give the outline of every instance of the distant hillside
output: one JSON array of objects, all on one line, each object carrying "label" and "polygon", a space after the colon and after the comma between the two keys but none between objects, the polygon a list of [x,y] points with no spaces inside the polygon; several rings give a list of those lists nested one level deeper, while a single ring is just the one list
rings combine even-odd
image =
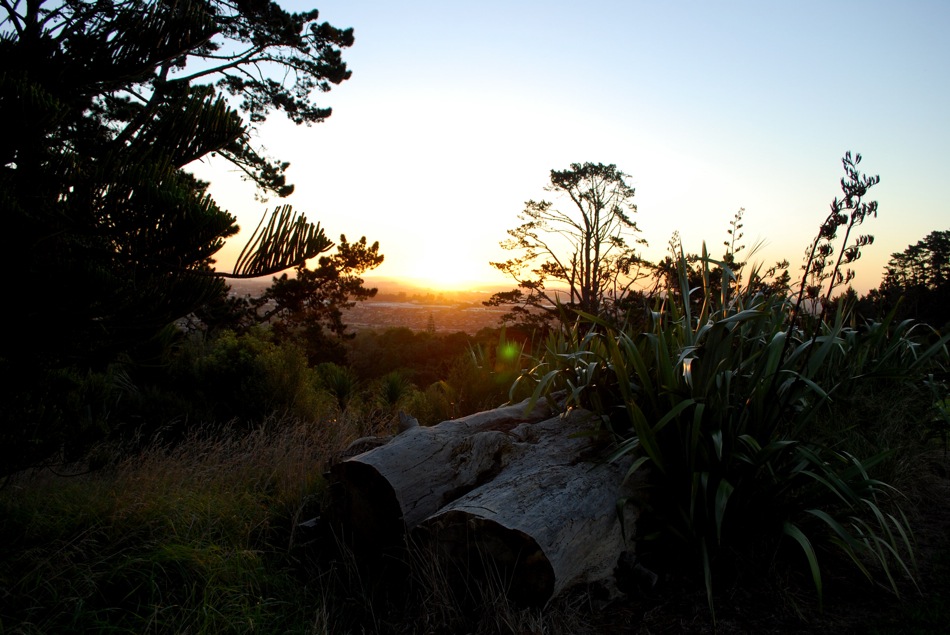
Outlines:
[{"label": "distant hillside", "polygon": [[264,277],[260,278],[248,279],[229,280],[225,281],[231,286],[231,295],[244,296],[246,295],[257,296],[263,293],[272,283],[272,277]]},{"label": "distant hillside", "polygon": [[[373,277],[365,279],[366,285],[380,289],[377,296],[346,311],[345,321],[352,330],[372,329],[381,330],[392,327],[405,327],[419,331],[431,328],[441,332],[452,332],[461,331],[473,334],[485,327],[496,327],[500,325],[500,318],[508,309],[485,307],[482,303],[490,298],[497,289],[452,291],[434,290],[414,285],[397,279]],[[257,297],[271,285],[272,276],[247,280],[229,280],[232,295]]]},{"label": "distant hillside", "polygon": [[[496,291],[507,290],[512,287],[493,287],[487,286],[483,289],[446,291],[433,289],[422,285],[417,285],[399,279],[369,276],[364,278],[367,287],[375,287],[380,291],[374,301],[436,303],[478,303],[489,298]],[[247,295],[258,296],[272,284],[272,277],[267,276],[263,278],[231,280],[227,281],[231,288],[231,294],[241,296]]]}]

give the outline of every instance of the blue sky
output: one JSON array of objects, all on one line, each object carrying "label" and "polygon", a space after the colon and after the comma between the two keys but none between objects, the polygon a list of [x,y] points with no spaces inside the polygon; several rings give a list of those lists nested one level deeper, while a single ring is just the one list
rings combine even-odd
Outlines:
[{"label": "blue sky", "polygon": [[[354,27],[356,43],[344,53],[354,77],[318,99],[335,110],[327,122],[305,129],[275,118],[260,127],[259,139],[271,154],[291,162],[290,178],[298,188],[288,202],[324,227],[330,236],[379,240],[386,260],[377,275],[414,279],[423,284],[471,287],[500,280],[486,263],[508,257],[498,246],[528,199],[543,197],[549,171],[584,161],[615,163],[637,188],[637,221],[650,245],[645,256],[660,258],[674,229],[680,231],[686,250],[698,252],[704,240],[717,255],[734,212],[744,206],[746,243],[767,241],[758,257],[769,262],[786,257],[795,267],[839,190],[840,157],[848,150],[863,153],[865,171],[882,176],[871,197],[879,201],[880,214],[863,228],[877,239],[857,265],[859,292],[877,285],[888,257],[934,230],[950,228],[950,207],[941,188],[950,173],[950,2],[610,2],[387,2],[383,1],[281,2],[290,9],[319,8],[322,18],[339,27]],[[212,181],[212,194],[250,230],[265,208],[227,167],[208,163],[195,170]],[[229,264],[243,239],[239,236],[220,255],[221,265]]]}]

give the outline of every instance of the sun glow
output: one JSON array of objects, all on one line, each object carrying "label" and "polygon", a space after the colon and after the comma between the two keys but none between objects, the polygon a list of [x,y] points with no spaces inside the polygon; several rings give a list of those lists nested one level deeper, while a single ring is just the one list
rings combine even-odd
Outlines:
[{"label": "sun glow", "polygon": [[497,254],[485,248],[485,243],[492,244],[489,238],[473,238],[480,228],[473,226],[468,228],[459,227],[456,232],[446,229],[422,228],[381,244],[381,251],[386,255],[383,264],[368,275],[397,280],[411,286],[441,291],[495,290],[512,288],[516,285],[489,265],[489,260],[500,260],[503,254]]},{"label": "sun glow", "polygon": [[486,268],[483,263],[476,263],[427,260],[414,262],[411,267],[400,273],[397,277],[408,284],[428,288],[434,291],[460,291],[489,288],[499,288],[514,284],[499,276],[493,276],[491,270]]}]

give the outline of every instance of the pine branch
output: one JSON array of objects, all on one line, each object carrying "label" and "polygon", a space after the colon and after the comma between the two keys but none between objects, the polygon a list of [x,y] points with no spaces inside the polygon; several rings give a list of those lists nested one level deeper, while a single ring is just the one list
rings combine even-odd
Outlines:
[{"label": "pine branch", "polygon": [[271,275],[301,264],[332,248],[334,243],[327,238],[320,225],[307,222],[305,216],[296,214],[289,205],[276,207],[268,222],[268,213],[266,212],[237,259],[233,273],[218,273],[221,277],[232,278],[251,278]]}]

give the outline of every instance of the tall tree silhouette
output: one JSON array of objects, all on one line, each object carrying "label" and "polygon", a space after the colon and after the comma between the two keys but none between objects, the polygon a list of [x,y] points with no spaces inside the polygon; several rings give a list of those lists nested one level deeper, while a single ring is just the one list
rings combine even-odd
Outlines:
[{"label": "tall tree silhouette", "polygon": [[[224,282],[210,274],[213,255],[237,229],[234,218],[207,196],[206,187],[181,168],[212,153],[228,159],[264,191],[285,197],[294,187],[285,181],[286,163],[265,157],[253,144],[253,126],[278,110],[300,125],[319,122],[331,114],[311,97],[350,77],[340,50],[353,44],[353,33],[319,22],[316,10],[294,15],[265,0],[96,0],[0,0],[0,119],[7,130],[0,138],[0,210],[10,237],[2,250],[3,270],[13,278],[10,294],[16,309],[3,312],[3,331],[19,335],[4,338],[0,357],[14,364],[42,361],[55,365],[79,361],[99,365],[151,338],[171,322],[224,291]],[[259,247],[271,256],[255,260],[236,275],[260,275],[295,265],[333,246],[320,230],[284,209],[282,218]],[[308,247],[287,250],[280,241]]]},{"label": "tall tree silhouette", "polygon": [[295,341],[304,349],[311,363],[346,361],[342,342],[353,337],[343,320],[343,311],[376,295],[378,290],[364,286],[362,274],[379,266],[385,257],[379,253],[379,242],[369,245],[365,237],[351,243],[342,234],[335,253],[320,257],[317,266],[311,268],[304,264],[297,267],[295,277],[286,274],[274,279],[272,286],[253,303],[256,321],[272,323],[274,333],[279,340]]},{"label": "tall tree silhouette", "polygon": [[892,254],[885,268],[883,280],[877,289],[872,289],[862,303],[865,307],[869,301],[876,312],[882,314],[897,308],[897,318],[911,318],[926,322],[937,328],[948,324],[950,307],[950,230],[931,232],[924,238],[901,252]]},{"label": "tall tree silhouette", "polygon": [[573,163],[567,170],[550,170],[550,182],[545,190],[558,196],[566,205],[566,211],[556,207],[553,202],[528,200],[518,218],[524,223],[508,231],[510,238],[500,244],[517,255],[507,261],[490,263],[497,269],[513,278],[518,286],[512,291],[497,293],[485,304],[492,306],[511,306],[513,310],[502,319],[527,324],[544,324],[557,316],[557,303],[596,315],[612,313],[624,306],[635,291],[633,284],[647,274],[635,247],[646,243],[631,216],[637,211],[633,199],[636,190],[625,182],[630,177],[615,166],[589,163]]},{"label": "tall tree silhouette", "polygon": [[[231,162],[266,195],[286,196],[294,189],[286,180],[287,163],[265,156],[254,143],[254,126],[279,111],[300,125],[320,122],[332,113],[315,102],[314,96],[351,76],[340,51],[353,43],[353,33],[319,21],[316,10],[294,15],[265,0],[0,0],[0,193],[0,212],[6,236],[0,258],[8,300],[0,314],[0,400],[0,476],[75,447],[100,432],[109,410],[95,374],[119,358],[151,356],[174,321],[225,293],[225,282],[212,270],[213,256],[238,229],[234,217],[214,203],[203,184],[182,168],[213,153]],[[295,265],[333,246],[320,229],[283,207],[255,232],[255,246],[234,275],[262,275]]]}]

